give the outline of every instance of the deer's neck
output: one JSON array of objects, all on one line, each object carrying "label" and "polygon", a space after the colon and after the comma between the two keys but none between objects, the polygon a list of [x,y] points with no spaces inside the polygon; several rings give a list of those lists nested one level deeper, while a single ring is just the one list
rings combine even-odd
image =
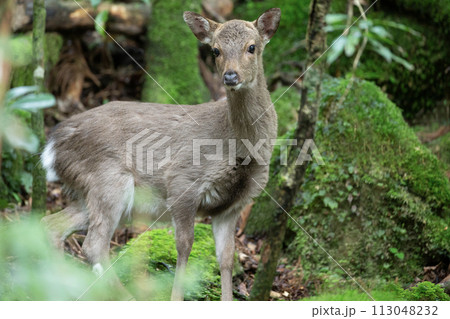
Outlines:
[{"label": "deer's neck", "polygon": [[261,70],[258,75],[256,82],[252,87],[241,88],[240,90],[234,91],[227,90],[228,112],[228,119],[236,137],[240,139],[247,139],[254,141],[261,139],[276,138],[277,120],[275,111],[271,101],[269,92],[267,87],[264,74]]}]

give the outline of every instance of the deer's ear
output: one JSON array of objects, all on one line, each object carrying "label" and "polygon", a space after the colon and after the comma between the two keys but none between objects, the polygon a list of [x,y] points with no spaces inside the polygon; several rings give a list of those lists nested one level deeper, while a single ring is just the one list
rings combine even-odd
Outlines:
[{"label": "deer's ear", "polygon": [[183,15],[184,20],[201,43],[210,44],[212,40],[212,36],[214,31],[216,30],[220,23],[215,22],[200,15],[194,12],[186,11]]},{"label": "deer's ear", "polygon": [[275,33],[279,25],[281,17],[281,10],[278,8],[272,8],[263,13],[254,23],[255,26],[259,32],[265,44],[267,44]]}]

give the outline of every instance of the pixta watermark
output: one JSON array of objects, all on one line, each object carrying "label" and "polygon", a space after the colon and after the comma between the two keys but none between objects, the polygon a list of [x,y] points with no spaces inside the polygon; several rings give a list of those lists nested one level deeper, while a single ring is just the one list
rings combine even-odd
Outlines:
[{"label": "pixta watermark", "polygon": [[[172,158],[178,155],[181,147],[183,154],[183,160],[188,161],[191,166],[201,166],[207,161],[216,161],[225,162],[231,166],[236,166],[238,157],[240,160],[238,164],[244,166],[253,163],[260,165],[270,165],[264,159],[263,153],[273,148],[279,148],[279,165],[288,165],[289,147],[297,147],[301,148],[298,156],[295,161],[295,165],[302,165],[307,162],[311,162],[315,161],[318,165],[323,165],[324,161],[317,146],[312,139],[307,139],[300,145],[296,139],[261,139],[252,142],[248,139],[193,139],[186,143],[180,145],[180,142],[174,142],[172,137],[145,129],[126,141],[126,165],[144,174],[153,175],[155,171],[160,169],[171,162]],[[177,143],[177,147],[172,155],[172,143]],[[242,153],[246,154],[244,158],[240,158],[237,156]]]}]

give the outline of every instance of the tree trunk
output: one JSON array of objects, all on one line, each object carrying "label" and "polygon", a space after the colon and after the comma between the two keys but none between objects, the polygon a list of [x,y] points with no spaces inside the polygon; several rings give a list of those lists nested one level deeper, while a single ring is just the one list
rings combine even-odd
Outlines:
[{"label": "tree trunk", "polygon": [[[307,67],[312,66],[304,76],[301,100],[298,115],[298,124],[295,133],[298,146],[290,149],[288,163],[280,173],[280,183],[272,197],[279,203],[274,205],[275,219],[272,227],[268,232],[261,251],[261,257],[250,298],[252,300],[268,300],[276,270],[278,260],[281,254],[287,224],[288,214],[293,207],[296,195],[303,182],[304,175],[306,171],[307,165],[295,165],[305,139],[314,139],[318,111],[320,100],[323,64],[320,60],[315,62],[326,49],[325,17],[330,7],[331,0],[311,0],[309,19],[306,39],[307,45],[308,60]],[[309,102],[307,98],[308,90],[314,90],[316,96]]]},{"label": "tree trunk", "polygon": [[[105,10],[109,13],[106,25],[106,29],[114,33],[119,33],[132,36],[140,34],[145,30],[150,14],[150,6],[143,3],[116,3],[102,2],[96,9],[91,5],[90,1],[84,0],[78,0],[79,5],[75,2],[71,0],[67,1],[55,0],[45,0],[46,12],[46,31],[68,31],[76,28],[93,29],[95,24],[91,17],[95,18],[98,13]],[[14,17],[12,23],[12,28],[14,32],[21,32],[31,30],[33,23],[33,0],[18,0],[17,5],[14,11]]]},{"label": "tree trunk", "polygon": [[[41,91],[44,90],[44,82],[45,68],[44,53],[45,25],[46,13],[44,0],[34,0],[33,13],[33,41],[34,77],[35,85],[39,87]],[[46,193],[47,193],[45,172],[37,155],[35,155],[32,160],[33,164],[33,169],[32,173],[33,177],[32,194],[32,210],[38,213],[45,212],[46,206]],[[43,114],[43,110],[39,110],[32,113],[31,122],[32,129],[40,141],[39,152],[40,153],[45,142],[45,138]]]}]

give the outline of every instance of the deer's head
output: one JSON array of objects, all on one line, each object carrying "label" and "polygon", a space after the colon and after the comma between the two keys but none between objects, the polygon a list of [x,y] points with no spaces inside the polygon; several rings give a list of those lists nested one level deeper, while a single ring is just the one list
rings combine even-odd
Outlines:
[{"label": "deer's head", "polygon": [[214,56],[217,69],[222,78],[227,89],[236,90],[254,85],[257,79],[257,74],[261,72],[262,64],[262,53],[264,48],[276,31],[280,22],[281,12],[279,8],[273,8],[263,13],[257,20],[250,22],[239,20],[232,20],[221,24],[206,18],[198,14],[191,12],[184,12],[184,19],[196,37],[203,43],[210,45]]}]

